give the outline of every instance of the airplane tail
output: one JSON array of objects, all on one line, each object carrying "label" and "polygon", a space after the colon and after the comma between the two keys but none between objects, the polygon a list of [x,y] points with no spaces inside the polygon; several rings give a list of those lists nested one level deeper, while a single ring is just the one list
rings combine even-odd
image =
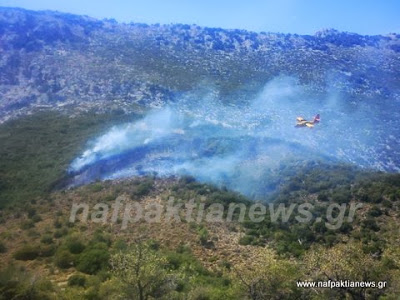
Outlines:
[{"label": "airplane tail", "polygon": [[320,114],[317,114],[314,118],[313,123],[319,123],[320,121]]}]

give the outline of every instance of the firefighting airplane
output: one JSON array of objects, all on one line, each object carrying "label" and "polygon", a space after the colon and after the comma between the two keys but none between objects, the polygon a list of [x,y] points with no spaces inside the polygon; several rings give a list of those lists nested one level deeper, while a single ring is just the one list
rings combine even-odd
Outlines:
[{"label": "firefighting airplane", "polygon": [[313,121],[308,121],[303,118],[304,117],[297,117],[296,119],[297,123],[295,127],[304,127],[313,128],[315,124],[319,123],[320,121],[320,115],[318,114],[314,117]]}]

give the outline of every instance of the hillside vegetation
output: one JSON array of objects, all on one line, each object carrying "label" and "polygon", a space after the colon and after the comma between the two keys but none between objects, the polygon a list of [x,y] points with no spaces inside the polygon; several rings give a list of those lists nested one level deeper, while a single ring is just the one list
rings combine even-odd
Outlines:
[{"label": "hillside vegetation", "polygon": [[[398,194],[391,198],[392,192],[398,193],[400,186],[397,176],[377,175],[380,180],[364,181],[368,189],[374,181],[381,187],[381,199],[351,198],[347,201],[363,202],[365,206],[355,222],[338,230],[329,230],[314,223],[303,225],[295,222],[271,224],[261,223],[255,226],[248,222],[239,223],[237,213],[231,222],[214,223],[204,222],[174,222],[163,220],[153,223],[142,221],[130,224],[125,230],[121,228],[122,214],[116,223],[99,223],[93,221],[92,216],[84,223],[79,214],[76,222],[70,223],[70,213],[73,203],[87,203],[92,213],[95,204],[102,203],[112,205],[118,196],[123,195],[144,205],[166,202],[171,196],[186,204],[191,198],[207,207],[217,202],[226,206],[230,203],[250,204],[242,196],[207,185],[197,183],[189,178],[163,180],[151,178],[134,179],[117,182],[96,183],[68,191],[55,192],[44,198],[39,197],[22,206],[15,206],[2,210],[1,245],[0,263],[1,267],[0,293],[5,300],[14,297],[37,299],[115,299],[129,295],[129,299],[225,299],[324,299],[328,297],[354,297],[351,299],[376,299],[383,295],[393,300],[398,293],[399,259],[399,239],[395,238],[399,222],[398,209],[399,199]],[[329,279],[340,280],[388,281],[389,288],[384,289],[301,289],[296,287],[297,280],[325,280]],[[305,188],[302,200],[313,201],[315,194],[325,195],[326,189],[308,194]],[[353,177],[348,171],[340,168],[329,171],[330,175]],[[139,297],[137,282],[150,282],[143,290],[143,298]],[[135,274],[126,264],[139,267],[141,273]],[[333,194],[341,192],[342,186],[328,188]],[[277,199],[286,198],[288,192],[282,192]],[[322,209],[314,212],[316,216],[324,216]],[[328,174],[314,170],[312,176]],[[358,193],[363,189],[361,185],[353,191]],[[348,179],[341,177],[344,187]],[[347,182],[354,184],[354,178]]]},{"label": "hillside vegetation", "polygon": [[[38,12],[0,7],[0,300],[94,299],[166,299],[205,300],[234,299],[398,299],[400,292],[400,175],[376,170],[399,171],[400,36],[396,34],[365,36],[328,29],[312,35],[283,34],[201,27],[196,25],[120,24],[113,20],[98,20],[87,17],[48,11]],[[376,288],[301,288],[297,282],[348,281],[376,282]],[[312,128],[294,128],[299,109],[304,114],[321,113],[321,122]],[[190,203],[199,214],[193,219],[187,219],[187,212],[180,211],[168,217],[170,203],[184,208]],[[265,208],[264,218],[258,222],[240,210],[256,206]],[[145,207],[145,217],[134,220],[141,207]],[[207,218],[219,213],[216,207],[223,208],[219,219]],[[239,208],[229,212],[230,205]]]},{"label": "hillside vegetation", "polygon": [[112,125],[128,120],[136,119],[136,115],[104,114],[100,115],[88,113],[76,118],[72,118],[64,114],[44,112],[6,123],[0,126],[0,207],[13,202],[27,202],[39,196],[45,197],[52,190],[62,184],[61,180],[66,176],[66,171],[71,161],[83,148],[89,139],[96,136]]},{"label": "hillside vegetation", "polygon": [[[232,222],[213,223],[205,222],[171,222],[149,223],[142,221],[122,229],[122,214],[116,224],[93,222],[91,215],[85,224],[79,216],[76,222],[69,222],[72,204],[87,203],[91,209],[98,203],[112,205],[117,197],[123,195],[144,205],[167,202],[170,197],[187,204],[191,198],[207,207],[218,202],[227,208],[230,203],[249,205],[253,203],[241,195],[213,186],[200,183],[189,177],[164,179],[145,177],[120,181],[104,181],[69,190],[60,188],[68,178],[65,170],[69,160],[102,128],[136,116],[120,115],[94,115],[73,119],[57,114],[39,114],[2,125],[1,129],[3,141],[1,151],[3,178],[0,241],[1,258],[0,295],[5,299],[16,297],[35,299],[115,299],[129,293],[135,300],[138,293],[136,284],[138,279],[151,281],[151,288],[143,290],[143,298],[202,299],[235,299],[262,297],[266,299],[279,299],[339,297],[350,296],[356,299],[376,299],[384,294],[391,299],[398,293],[399,259],[399,242],[398,235],[399,221],[400,175],[361,170],[350,166],[307,162],[281,166],[276,192],[264,199],[275,204],[313,203],[312,222],[300,223],[291,217],[287,222],[271,222],[269,212],[262,223],[252,222],[247,218],[241,223],[237,211]],[[385,289],[350,290],[322,289],[315,291],[296,287],[296,280],[326,280],[328,275],[338,279],[388,281],[389,287]],[[339,205],[357,203],[363,204],[352,223],[346,221],[337,229],[328,229],[326,209],[331,202]],[[125,258],[144,267],[141,275],[124,273]],[[147,253],[144,261],[138,260],[138,254]],[[152,273],[156,265],[160,273]]]}]

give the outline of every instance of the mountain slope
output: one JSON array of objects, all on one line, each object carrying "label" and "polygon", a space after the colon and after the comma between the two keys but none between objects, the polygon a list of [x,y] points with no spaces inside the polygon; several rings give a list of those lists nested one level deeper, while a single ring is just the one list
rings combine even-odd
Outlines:
[{"label": "mountain slope", "polygon": [[119,24],[112,20],[97,20],[90,18],[48,11],[38,12],[7,8],[0,8],[0,50],[1,54],[0,73],[0,121],[39,109],[52,109],[78,112],[92,108],[101,111],[113,108],[132,112],[134,104],[160,106],[179,97],[182,93],[207,85],[215,87],[215,92],[231,102],[241,101],[258,91],[268,80],[280,75],[294,76],[313,94],[325,94],[333,89],[346,94],[351,98],[384,98],[399,99],[400,74],[400,42],[399,35],[393,34],[382,36],[365,36],[328,30],[317,33],[313,36],[249,32],[241,30],[228,30],[213,28],[204,28],[194,25],[173,25]]}]

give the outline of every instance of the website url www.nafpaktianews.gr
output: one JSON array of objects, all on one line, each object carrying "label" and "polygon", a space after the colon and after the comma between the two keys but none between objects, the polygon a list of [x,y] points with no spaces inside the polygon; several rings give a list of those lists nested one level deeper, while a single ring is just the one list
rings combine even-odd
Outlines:
[{"label": "website url www.nafpaktianews.gr", "polygon": [[388,282],[384,281],[360,281],[340,280],[336,281],[332,280],[327,280],[329,281],[297,281],[297,287],[302,288],[332,288],[330,289],[337,288],[376,288],[381,289],[386,288]]}]

